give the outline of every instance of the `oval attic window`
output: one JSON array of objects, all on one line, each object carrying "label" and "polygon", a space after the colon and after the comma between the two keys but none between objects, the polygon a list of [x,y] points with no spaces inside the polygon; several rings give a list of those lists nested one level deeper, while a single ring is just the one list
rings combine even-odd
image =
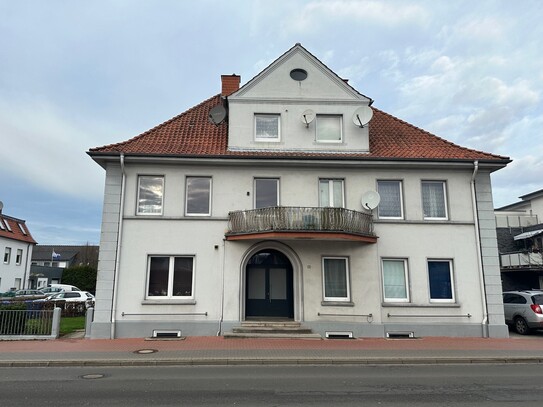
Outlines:
[{"label": "oval attic window", "polygon": [[304,71],[306,70],[299,68],[298,68],[291,70],[290,75],[290,77],[294,80],[298,81],[302,81],[306,79],[307,77],[307,71]]}]

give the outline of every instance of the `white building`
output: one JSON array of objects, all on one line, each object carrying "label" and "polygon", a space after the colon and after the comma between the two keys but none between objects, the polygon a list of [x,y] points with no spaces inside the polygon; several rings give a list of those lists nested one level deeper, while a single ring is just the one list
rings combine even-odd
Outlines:
[{"label": "white building", "polygon": [[32,253],[33,248],[36,243],[30,233],[26,225],[24,220],[8,216],[2,213],[3,205],[0,201],[0,249],[3,256],[2,262],[0,262],[0,292],[4,292],[26,288],[26,283],[29,277]]},{"label": "white building", "polygon": [[128,141],[89,150],[89,155],[107,171],[95,311],[91,338],[152,336],[154,331],[181,331],[183,335],[223,335],[247,320],[283,319],[296,321],[322,335],[332,332],[351,333],[356,337],[381,337],[405,332],[417,336],[507,336],[501,300],[501,286],[490,180],[490,173],[508,165],[509,158],[462,148],[370,106],[373,100],[358,92],[298,43],[239,89],[240,76],[222,76],[222,93]]}]

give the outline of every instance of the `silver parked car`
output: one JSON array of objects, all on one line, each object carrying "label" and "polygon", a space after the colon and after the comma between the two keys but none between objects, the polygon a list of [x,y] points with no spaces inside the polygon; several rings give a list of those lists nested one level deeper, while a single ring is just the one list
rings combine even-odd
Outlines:
[{"label": "silver parked car", "polygon": [[505,320],[506,324],[511,326],[521,335],[528,335],[532,329],[543,329],[543,291],[535,290],[528,290],[526,291],[512,291],[504,292],[503,297]]}]

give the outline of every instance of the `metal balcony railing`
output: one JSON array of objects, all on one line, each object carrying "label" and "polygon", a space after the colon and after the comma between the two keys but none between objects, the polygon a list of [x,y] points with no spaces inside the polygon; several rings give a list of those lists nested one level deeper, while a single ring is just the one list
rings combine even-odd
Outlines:
[{"label": "metal balcony railing", "polygon": [[335,232],[374,237],[372,215],[342,208],[289,207],[269,207],[258,209],[229,212],[228,235],[270,232]]},{"label": "metal balcony railing", "polygon": [[501,266],[504,268],[543,268],[543,255],[541,252],[537,253],[533,252],[519,252],[515,253],[502,254],[500,255],[501,261]]}]

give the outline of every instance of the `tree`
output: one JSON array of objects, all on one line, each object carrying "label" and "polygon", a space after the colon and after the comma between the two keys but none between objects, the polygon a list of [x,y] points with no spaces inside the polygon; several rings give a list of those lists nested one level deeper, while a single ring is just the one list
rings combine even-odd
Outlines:
[{"label": "tree", "polygon": [[65,284],[73,285],[79,288],[83,291],[88,291],[94,294],[96,289],[97,271],[94,267],[87,265],[82,265],[78,266],[74,266],[67,268],[63,271],[62,278],[62,283]]}]

